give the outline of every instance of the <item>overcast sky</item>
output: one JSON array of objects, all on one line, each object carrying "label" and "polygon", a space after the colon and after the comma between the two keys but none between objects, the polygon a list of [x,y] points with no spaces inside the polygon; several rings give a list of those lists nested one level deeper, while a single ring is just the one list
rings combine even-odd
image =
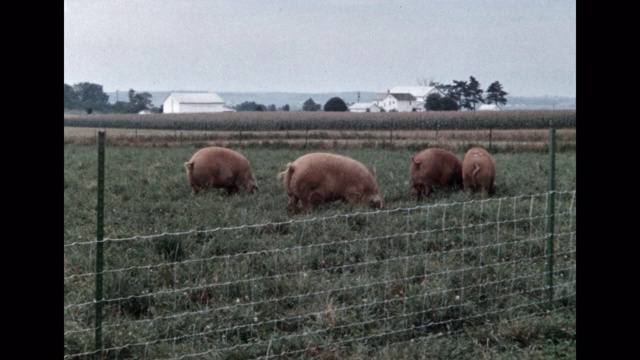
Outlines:
[{"label": "overcast sky", "polygon": [[64,0],[64,83],[71,85],[85,81],[102,85],[105,92],[134,90],[138,92],[151,91],[192,90],[218,92],[298,92],[317,93],[351,91],[385,92],[393,86],[415,86],[425,79],[447,84],[474,76],[484,91],[493,81],[499,81],[511,96],[576,96],[576,0],[230,0]]}]

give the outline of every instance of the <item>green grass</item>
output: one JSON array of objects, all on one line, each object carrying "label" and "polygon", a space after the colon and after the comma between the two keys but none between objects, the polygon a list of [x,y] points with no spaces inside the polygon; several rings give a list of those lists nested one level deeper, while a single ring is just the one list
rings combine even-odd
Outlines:
[{"label": "green grass", "polygon": [[[545,238],[545,196],[528,196],[546,192],[549,175],[549,155],[542,153],[494,153],[497,169],[495,197],[485,201],[479,195],[439,188],[420,208],[410,196],[409,161],[415,151],[403,149],[340,149],[332,151],[356,158],[372,169],[380,185],[388,209],[375,213],[365,206],[337,202],[314,207],[308,215],[289,216],[283,184],[275,177],[291,161],[310,150],[251,147],[237,149],[249,159],[261,190],[257,194],[228,196],[217,189],[192,196],[183,165],[198,147],[107,147],[105,153],[105,238],[119,240],[105,242],[105,314],[103,340],[106,358],[169,358],[201,354],[206,358],[310,357],[351,359],[422,358],[575,358],[575,201],[570,192],[557,194],[557,212],[574,211],[556,218],[555,309],[547,315],[544,290]],[[93,356],[93,308],[97,188],[97,146],[64,145],[65,268],[65,354],[77,358]],[[575,152],[556,153],[556,189],[565,191],[576,190]]]}]

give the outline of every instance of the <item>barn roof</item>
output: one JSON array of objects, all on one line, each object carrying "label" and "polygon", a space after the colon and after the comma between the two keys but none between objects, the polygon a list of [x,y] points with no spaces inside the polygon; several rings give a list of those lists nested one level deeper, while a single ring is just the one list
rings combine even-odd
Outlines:
[{"label": "barn roof", "polygon": [[414,96],[408,93],[395,93],[391,92],[393,93],[381,93],[375,94],[373,100],[375,101],[379,101],[384,100],[387,96],[391,95],[392,96],[398,100],[403,101],[413,101],[417,100]]},{"label": "barn roof", "polygon": [[397,86],[390,89],[390,93],[408,93],[412,95],[417,98],[423,98],[432,91],[437,88],[433,86]]},{"label": "barn roof", "polygon": [[417,99],[412,94],[408,93],[397,93],[391,92],[391,95],[400,101],[414,101]]},{"label": "barn roof", "polygon": [[167,98],[171,97],[180,103],[224,103],[224,101],[218,94],[214,93],[170,93]]}]

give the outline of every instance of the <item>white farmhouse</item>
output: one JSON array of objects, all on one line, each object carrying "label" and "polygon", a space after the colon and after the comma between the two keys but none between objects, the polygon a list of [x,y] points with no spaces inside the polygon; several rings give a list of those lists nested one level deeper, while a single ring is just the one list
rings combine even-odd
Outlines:
[{"label": "white farmhouse", "polygon": [[424,102],[418,100],[412,95],[408,93],[395,93],[390,92],[386,93],[376,94],[373,99],[374,104],[388,112],[389,111],[405,112],[418,111],[416,107],[420,107],[424,108]]},{"label": "white farmhouse", "polygon": [[350,112],[380,112],[381,110],[379,106],[372,102],[367,102],[365,103],[355,103],[351,105],[348,107]]},{"label": "white farmhouse", "polygon": [[392,88],[387,92],[392,93],[406,93],[410,94],[415,97],[417,102],[410,111],[425,111],[425,106],[428,96],[432,94],[438,94],[443,97],[446,95],[434,86],[397,86]]},{"label": "white farmhouse", "polygon": [[163,102],[163,113],[202,113],[225,112],[229,111],[233,112],[236,110],[225,107],[225,103],[221,97],[215,93],[170,93]]}]

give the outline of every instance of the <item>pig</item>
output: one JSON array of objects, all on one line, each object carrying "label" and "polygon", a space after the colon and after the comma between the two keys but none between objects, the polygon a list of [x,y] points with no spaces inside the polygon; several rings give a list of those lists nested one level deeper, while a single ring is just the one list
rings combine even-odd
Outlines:
[{"label": "pig", "polygon": [[192,194],[196,194],[202,189],[217,188],[221,188],[225,189],[228,195],[236,193],[240,188],[244,188],[245,192],[252,193],[259,188],[256,180],[252,173],[249,162],[246,157],[238,152],[227,148],[213,146],[203,148],[197,151],[185,165],[187,177],[192,190]]},{"label": "pig", "polygon": [[283,178],[283,184],[289,198],[288,206],[291,213],[295,213],[298,208],[302,214],[308,213],[310,204],[314,205],[337,200],[347,201],[353,203],[367,203],[377,209],[383,209],[384,205],[379,186],[374,177],[367,167],[357,160],[345,156],[329,153],[308,153],[288,164],[286,170],[278,174],[278,178]]},{"label": "pig", "polygon": [[463,190],[471,189],[473,191],[481,191],[484,197],[487,197],[494,194],[495,190],[494,182],[495,178],[495,162],[491,155],[484,149],[480,147],[473,147],[466,152],[462,165],[463,183]]},{"label": "pig", "polygon": [[416,154],[411,157],[411,162],[409,171],[412,182],[412,195],[418,202],[422,197],[423,192],[426,199],[429,198],[435,187],[459,187],[462,183],[462,163],[459,157],[447,150],[439,148],[427,148]]}]

